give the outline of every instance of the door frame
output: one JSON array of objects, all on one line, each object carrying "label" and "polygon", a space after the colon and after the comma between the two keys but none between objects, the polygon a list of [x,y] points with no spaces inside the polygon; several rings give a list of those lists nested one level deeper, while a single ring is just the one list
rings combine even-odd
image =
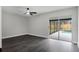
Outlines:
[{"label": "door frame", "polygon": [[[73,17],[68,17],[70,18],[65,18],[55,19],[49,20],[49,25],[50,23],[49,27],[50,25],[50,31],[49,35],[52,34],[51,31],[51,21],[58,21],[59,22],[58,26],[59,26],[58,30],[61,30],[59,29],[60,27],[60,21],[63,20],[72,20],[72,18]],[[62,40],[60,39],[59,38],[60,33],[58,31],[58,39],[55,40]],[[72,26],[71,28],[71,33],[72,31]],[[72,25],[72,21],[71,22],[71,27]],[[63,40],[61,41],[65,41],[67,40]],[[69,42],[69,41],[68,40],[68,42]],[[71,42],[72,42],[72,41],[71,40]]]}]

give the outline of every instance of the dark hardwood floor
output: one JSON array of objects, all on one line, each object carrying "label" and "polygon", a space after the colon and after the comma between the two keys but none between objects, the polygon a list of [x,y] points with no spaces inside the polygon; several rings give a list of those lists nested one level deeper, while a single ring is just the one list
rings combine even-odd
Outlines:
[{"label": "dark hardwood floor", "polygon": [[2,50],[2,48],[0,48],[0,53]]},{"label": "dark hardwood floor", "polygon": [[3,39],[2,42],[2,52],[79,52],[79,50],[77,46],[78,45],[75,45],[69,42],[61,41],[52,39],[48,39],[40,37],[38,37],[30,35],[22,35],[24,36],[20,36],[11,38]]}]

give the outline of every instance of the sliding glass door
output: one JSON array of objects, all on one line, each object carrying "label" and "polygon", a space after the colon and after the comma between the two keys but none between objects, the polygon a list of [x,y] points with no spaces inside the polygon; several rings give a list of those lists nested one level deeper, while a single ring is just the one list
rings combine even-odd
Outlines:
[{"label": "sliding glass door", "polygon": [[54,20],[50,20],[50,35],[52,39],[58,39],[58,19]]},{"label": "sliding glass door", "polygon": [[72,33],[71,29],[72,31],[71,24],[71,20],[73,19],[69,18],[65,18],[67,19],[60,19],[50,20],[49,24],[50,22],[50,37],[53,39],[63,40],[67,41],[71,41],[72,39]]},{"label": "sliding glass door", "polygon": [[72,39],[72,33],[71,22],[71,18],[67,18],[69,19],[60,19],[60,25],[59,38],[60,40],[71,41]]}]

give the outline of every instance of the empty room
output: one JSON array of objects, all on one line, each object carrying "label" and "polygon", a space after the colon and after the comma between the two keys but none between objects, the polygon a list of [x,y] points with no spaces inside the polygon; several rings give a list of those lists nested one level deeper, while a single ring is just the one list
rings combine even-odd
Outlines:
[{"label": "empty room", "polygon": [[78,15],[79,7],[77,6],[2,6],[0,7],[0,11],[1,17],[0,15],[1,20],[0,21],[2,25],[2,27],[0,24],[0,26],[2,29],[0,31],[0,37],[2,36],[2,39],[0,38],[0,43],[1,41],[0,47],[0,51],[5,52],[79,52],[79,48],[78,31]]}]

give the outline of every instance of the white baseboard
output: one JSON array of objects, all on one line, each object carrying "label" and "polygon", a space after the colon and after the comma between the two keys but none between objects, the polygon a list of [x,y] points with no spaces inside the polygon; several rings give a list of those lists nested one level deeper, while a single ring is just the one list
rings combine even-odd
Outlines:
[{"label": "white baseboard", "polygon": [[3,37],[1,38],[4,39],[14,37],[24,35],[28,35],[26,34],[20,34],[11,36]]},{"label": "white baseboard", "polygon": [[48,37],[40,35],[30,34],[30,33],[27,35],[31,35],[41,37],[48,38]]},{"label": "white baseboard", "polygon": [[27,34],[22,34],[10,36],[4,37],[1,38],[4,39],[14,37],[24,35],[32,35],[40,37],[48,38],[48,37],[40,35],[31,34],[29,33],[25,33]]}]

